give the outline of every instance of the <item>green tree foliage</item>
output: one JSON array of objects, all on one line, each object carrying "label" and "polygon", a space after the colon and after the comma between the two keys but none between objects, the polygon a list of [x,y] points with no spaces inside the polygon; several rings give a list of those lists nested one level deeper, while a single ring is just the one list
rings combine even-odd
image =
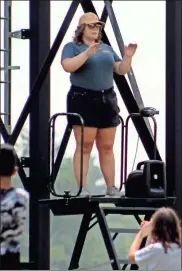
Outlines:
[{"label": "green tree foliage", "polygon": [[[69,265],[82,217],[83,216],[70,216],[54,217],[51,211],[51,226],[50,239],[51,270],[67,270]],[[91,268],[108,262],[108,256],[99,227],[96,225],[88,232],[80,262],[80,268]],[[66,190],[76,192],[77,188],[73,172],[72,157],[65,157],[62,162],[57,178],[55,187],[57,192],[62,193]],[[101,194],[105,193],[105,188],[104,181],[102,185],[98,185],[98,180],[102,179],[102,175],[99,167],[95,163],[95,158],[91,156],[88,177],[88,189],[94,194]],[[133,216],[110,215],[106,218],[110,227],[123,228],[137,228],[138,226]],[[120,258],[126,258],[127,251],[133,237],[130,233],[130,235],[122,234],[116,238],[115,242],[116,244],[116,249]],[[28,261],[28,255],[29,225],[28,227],[29,220],[27,220],[21,246],[22,256],[22,261]],[[25,133],[22,138],[22,144],[19,144],[18,149],[24,156],[28,155],[28,141],[27,143],[28,138]],[[13,180],[13,184],[16,186],[23,186],[17,176]]]}]

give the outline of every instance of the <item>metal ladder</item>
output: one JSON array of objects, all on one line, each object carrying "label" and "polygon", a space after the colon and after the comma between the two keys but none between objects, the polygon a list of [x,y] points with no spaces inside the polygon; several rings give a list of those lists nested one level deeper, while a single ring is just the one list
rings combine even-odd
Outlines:
[{"label": "metal ladder", "polygon": [[0,69],[1,73],[0,80],[0,117],[4,120],[4,124],[9,134],[11,133],[11,71],[14,70],[20,69],[20,67],[18,66],[11,66],[11,39],[10,35],[11,31],[11,11],[12,5],[11,1],[6,0],[4,1],[0,1],[0,20],[1,36],[0,55],[1,65]]},{"label": "metal ladder", "polygon": [[[114,241],[119,233],[126,234],[130,234],[137,233],[139,229],[119,228],[115,228],[109,227],[108,221],[106,220],[106,216],[110,214],[129,215],[134,215],[136,221],[140,224],[142,220],[140,219],[139,215],[145,215],[145,219],[150,219],[151,215],[155,212],[157,208],[151,207],[131,207],[117,206],[107,207],[101,206],[97,204],[94,214],[88,212],[84,213],[78,234],[73,252],[68,270],[74,270],[79,268],[79,263],[82,251],[87,234],[90,229],[98,223],[105,245],[109,258],[109,262],[103,264],[103,269],[108,270],[108,265],[111,265],[113,270],[126,270],[127,267],[130,266],[130,270],[138,270],[139,267],[134,263],[128,261],[128,259],[120,259],[116,249]],[[146,241],[145,239],[142,243],[141,247],[144,247]],[[93,222],[93,219],[97,220]],[[95,268],[102,266],[100,265]],[[90,223],[92,220],[92,224]]]}]

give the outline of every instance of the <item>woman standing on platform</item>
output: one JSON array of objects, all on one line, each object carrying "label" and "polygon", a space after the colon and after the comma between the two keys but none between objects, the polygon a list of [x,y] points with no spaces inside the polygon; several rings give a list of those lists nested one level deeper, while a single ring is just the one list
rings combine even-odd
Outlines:
[{"label": "woman standing on platform", "polygon": [[[111,196],[120,196],[120,192],[115,186],[115,164],[113,151],[116,129],[120,122],[118,113],[120,112],[117,102],[117,98],[113,88],[113,72],[123,76],[130,70],[132,58],[135,53],[137,46],[136,44],[129,44],[125,49],[125,53],[122,60],[114,51],[111,46],[101,42],[101,33],[104,23],[99,20],[96,14],[89,12],[80,17],[79,24],[75,32],[75,36],[73,41],[66,44],[63,49],[61,59],[61,63],[63,68],[66,72],[70,73],[71,87],[67,97],[67,112],[72,112],[80,114],[84,120],[84,125],[83,172],[83,188],[80,196],[89,196],[90,194],[86,187],[86,179],[88,171],[90,154],[95,141],[98,150],[101,170],[103,174],[107,187],[106,195]],[[76,150],[74,156],[74,171],[78,186],[80,182],[80,154],[81,147],[80,142],[81,136],[80,122],[78,118],[69,116],[68,120],[73,129],[76,142]]]},{"label": "woman standing on platform", "polygon": [[[161,208],[156,211],[152,217],[151,221],[144,221],[141,226],[141,229],[135,238],[130,248],[128,256],[129,261],[134,262],[141,268],[145,270],[181,270],[181,249],[182,245],[181,234],[181,224],[179,218],[173,210],[169,208]],[[142,242],[145,237],[149,238],[147,246],[142,249],[140,247]]]}]

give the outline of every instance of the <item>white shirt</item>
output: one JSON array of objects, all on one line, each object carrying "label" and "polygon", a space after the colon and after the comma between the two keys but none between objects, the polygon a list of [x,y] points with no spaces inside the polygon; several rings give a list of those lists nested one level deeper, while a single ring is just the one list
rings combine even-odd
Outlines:
[{"label": "white shirt", "polygon": [[173,243],[171,245],[169,249],[168,247],[167,253],[165,253],[163,245],[160,243],[154,243],[156,244],[151,244],[142,249],[141,249],[135,253],[135,259],[136,263],[139,267],[139,269],[141,268],[147,270],[181,270],[181,249],[177,244]]}]

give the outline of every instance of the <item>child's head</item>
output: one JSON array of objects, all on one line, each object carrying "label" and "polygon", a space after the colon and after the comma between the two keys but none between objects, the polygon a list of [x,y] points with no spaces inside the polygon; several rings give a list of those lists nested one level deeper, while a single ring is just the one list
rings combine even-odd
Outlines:
[{"label": "child's head", "polygon": [[181,248],[181,227],[180,220],[175,212],[175,211],[170,208],[164,208],[164,207],[157,210],[152,217],[151,222],[152,220],[152,225],[151,236],[154,242],[161,242],[166,250],[170,243],[175,243],[179,245]]},{"label": "child's head", "polygon": [[3,177],[11,177],[16,171],[17,161],[15,152],[13,146],[12,146],[8,144],[3,144],[1,145],[0,146],[0,176]]}]

